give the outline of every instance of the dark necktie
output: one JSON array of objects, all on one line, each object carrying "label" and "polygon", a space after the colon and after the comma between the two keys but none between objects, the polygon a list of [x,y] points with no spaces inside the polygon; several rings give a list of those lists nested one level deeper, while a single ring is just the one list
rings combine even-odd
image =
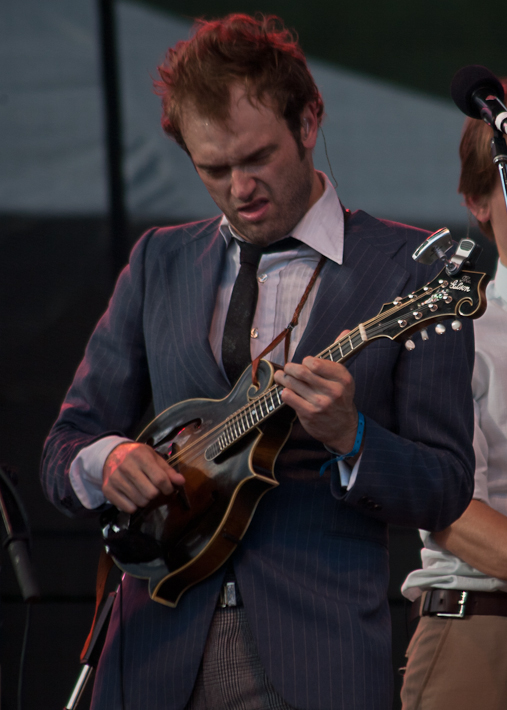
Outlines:
[{"label": "dark necktie", "polygon": [[262,252],[261,248],[249,242],[238,241],[240,248],[240,268],[233,289],[225,324],[222,345],[222,359],[224,368],[231,385],[234,385],[245,368],[251,363],[250,342],[250,331],[257,303],[258,293],[257,271]]},{"label": "dark necktie", "polygon": [[235,384],[241,374],[251,362],[251,352],[250,348],[251,328],[257,303],[258,291],[257,271],[260,259],[263,253],[283,252],[299,247],[302,243],[291,237],[287,237],[263,248],[251,243],[237,240],[240,248],[240,269],[234,285],[225,324],[222,345],[222,359],[224,368],[231,385]]}]

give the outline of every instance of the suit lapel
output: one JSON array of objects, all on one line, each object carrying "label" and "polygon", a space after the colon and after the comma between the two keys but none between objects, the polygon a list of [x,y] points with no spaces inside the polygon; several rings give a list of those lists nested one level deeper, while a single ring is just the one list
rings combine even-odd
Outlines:
[{"label": "suit lapel", "polygon": [[173,332],[178,333],[178,341],[174,346],[182,379],[189,382],[190,391],[187,397],[204,396],[211,398],[221,398],[229,392],[230,387],[222,374],[213,354],[209,341],[209,334],[219,285],[225,260],[226,244],[219,230],[219,221],[215,221],[204,229],[202,234],[192,235],[188,239],[184,237],[176,254],[168,254],[167,263],[167,273],[170,274],[166,281],[169,297],[168,301],[175,328]]},{"label": "suit lapel", "polygon": [[384,303],[391,301],[401,293],[409,277],[408,272],[391,258],[406,243],[389,226],[361,212],[357,212],[349,218],[345,230],[344,258],[342,266],[328,260],[323,269],[320,286],[308,324],[293,358],[299,362],[308,354],[315,355],[329,346],[344,329],[351,329],[377,314]]},{"label": "suit lapel", "polygon": [[[401,294],[410,274],[391,258],[406,242],[394,229],[362,212],[357,212],[348,219],[345,230],[344,263],[340,266],[328,260],[323,269],[320,285],[309,322],[294,356],[294,361],[300,361],[308,354],[316,355],[330,345],[343,329],[351,329],[377,314],[385,302],[389,302]],[[201,234],[190,233],[184,236],[176,253],[172,252],[167,255],[167,273],[178,271],[178,278],[168,277],[166,282],[175,330],[180,336],[175,346],[178,367],[191,382],[191,389],[197,393],[186,395],[221,398],[229,392],[230,386],[222,374],[210,347],[209,333],[225,258],[226,246],[219,230],[219,221],[204,226]]]}]

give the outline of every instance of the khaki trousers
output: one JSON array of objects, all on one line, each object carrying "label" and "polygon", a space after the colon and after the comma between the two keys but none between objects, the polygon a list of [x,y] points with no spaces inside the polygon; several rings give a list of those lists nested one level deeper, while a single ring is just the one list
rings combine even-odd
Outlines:
[{"label": "khaki trousers", "polygon": [[434,616],[422,617],[407,650],[407,667],[401,694],[403,710],[507,710],[507,617],[474,615],[459,619],[447,619]]}]

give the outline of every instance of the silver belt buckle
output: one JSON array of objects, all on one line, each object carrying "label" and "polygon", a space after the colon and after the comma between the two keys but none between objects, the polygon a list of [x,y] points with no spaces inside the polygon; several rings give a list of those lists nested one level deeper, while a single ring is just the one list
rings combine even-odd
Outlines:
[{"label": "silver belt buckle", "polygon": [[458,603],[459,607],[459,611],[456,613],[449,613],[437,612],[436,615],[437,617],[456,618],[464,618],[465,614],[465,609],[466,603],[468,596],[468,591],[462,591],[461,596]]},{"label": "silver belt buckle", "polygon": [[221,589],[218,604],[218,606],[222,608],[229,607],[233,607],[237,606],[236,586],[234,582],[231,581],[224,584]]}]

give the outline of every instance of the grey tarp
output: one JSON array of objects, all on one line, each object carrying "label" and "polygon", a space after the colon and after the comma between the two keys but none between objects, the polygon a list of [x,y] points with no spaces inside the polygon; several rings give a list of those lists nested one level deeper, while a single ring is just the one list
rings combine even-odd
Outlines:
[{"label": "grey tarp", "polygon": [[[91,0],[19,0],[5,4],[0,30],[0,158],[0,213],[48,215],[101,215],[106,207],[103,125],[96,4]],[[467,217],[456,191],[458,168],[457,148],[463,115],[449,102],[406,90],[317,61],[309,62],[326,104],[325,130],[329,155],[342,200],[353,209],[359,206],[375,215],[420,224],[463,223]],[[117,6],[129,213],[134,217],[174,221],[208,216],[218,211],[198,180],[188,157],[162,133],[160,126],[160,100],[153,92],[151,80],[168,46],[189,35],[190,23],[132,2],[118,1]],[[316,165],[329,172],[321,138],[316,153]]]}]

